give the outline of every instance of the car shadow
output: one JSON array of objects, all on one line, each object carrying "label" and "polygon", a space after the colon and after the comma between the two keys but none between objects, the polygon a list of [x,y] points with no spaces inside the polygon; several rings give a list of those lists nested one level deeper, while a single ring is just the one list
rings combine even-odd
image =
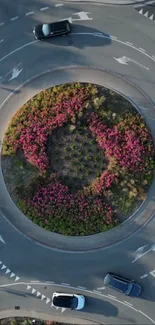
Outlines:
[{"label": "car shadow", "polygon": [[65,36],[51,38],[46,40],[46,39],[41,42],[46,42],[53,45],[58,46],[63,46],[63,47],[67,46],[71,46],[73,47],[82,49],[86,47],[101,47],[109,45],[113,42],[110,35],[100,31],[100,30],[90,27],[83,26],[81,25],[73,24],[72,27],[72,32],[69,34]]},{"label": "car shadow", "polygon": [[90,314],[94,314],[103,315],[106,317],[117,317],[118,313],[118,308],[111,303],[99,298],[90,297],[86,297],[86,303],[84,309],[81,310],[81,312],[89,313]]}]

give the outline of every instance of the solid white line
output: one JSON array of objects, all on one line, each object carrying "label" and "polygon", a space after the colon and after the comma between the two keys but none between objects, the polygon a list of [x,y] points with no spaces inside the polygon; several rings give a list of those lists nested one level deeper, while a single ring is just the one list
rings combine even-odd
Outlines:
[{"label": "solid white line", "polygon": [[155,323],[155,321],[147,315],[141,311],[140,310],[136,310],[139,312],[149,319],[149,320],[153,322],[154,325]]},{"label": "solid white line", "polygon": [[78,286],[79,289],[85,290],[86,288],[87,287]]},{"label": "solid white line", "polygon": [[20,50],[28,46],[37,42],[39,41],[37,40],[30,42],[14,50],[6,55],[0,59],[0,63],[1,62],[6,58]]},{"label": "solid white line", "polygon": [[66,283],[60,283],[65,286],[70,286],[70,284]]},{"label": "solid white line", "polygon": [[17,16],[12,18],[9,20],[13,21],[18,19],[20,17]]},{"label": "solid white line", "polygon": [[[117,37],[111,35],[111,37],[110,38],[117,39]],[[109,38],[109,37],[108,37]]]},{"label": "solid white line", "polygon": [[55,4],[55,7],[59,7],[65,5],[63,4]]},{"label": "solid white line", "polygon": [[54,284],[56,282],[46,281],[46,283],[50,284]]},{"label": "solid white line", "polygon": [[139,47],[140,50],[144,52],[146,52],[146,50],[142,48]]},{"label": "solid white line", "polygon": [[33,280],[35,281],[29,281],[32,283],[39,283],[41,281],[37,281]]},{"label": "solid white line", "polygon": [[97,290],[104,290],[106,288],[104,287],[99,287],[101,288],[97,288]]},{"label": "solid white line", "polygon": [[126,44],[131,45],[133,45],[133,43],[129,43],[131,42],[126,41]]},{"label": "solid white line", "polygon": [[108,295],[108,296],[114,299],[116,299],[116,297],[109,294]]},{"label": "solid white line", "polygon": [[40,11],[48,10],[50,8],[48,7],[42,7],[44,8],[40,8]]},{"label": "solid white line", "polygon": [[132,306],[132,304],[126,301],[124,301],[125,303],[131,306]]},{"label": "solid white line", "polygon": [[92,291],[95,293],[102,293],[100,291],[94,290]]},{"label": "solid white line", "polygon": [[4,22],[2,22],[1,24],[0,22],[0,27],[4,25]]},{"label": "solid white line", "polygon": [[1,43],[5,40],[3,39],[1,39],[0,42]]},{"label": "solid white line", "polygon": [[34,14],[34,11],[30,11],[32,12],[28,12],[24,15],[28,16]]},{"label": "solid white line", "polygon": [[142,279],[148,276],[148,274],[145,274],[141,276],[140,279]]}]

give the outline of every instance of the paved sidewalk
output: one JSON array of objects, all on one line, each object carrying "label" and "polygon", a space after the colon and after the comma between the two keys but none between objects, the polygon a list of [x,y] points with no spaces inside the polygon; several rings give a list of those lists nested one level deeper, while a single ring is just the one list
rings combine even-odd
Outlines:
[{"label": "paved sidewalk", "polygon": [[79,2],[83,2],[86,3],[84,2],[96,3],[101,4],[101,3],[105,5],[135,5],[139,4],[144,5],[155,3],[155,1],[153,0],[62,0],[65,2],[75,2],[75,3]]}]

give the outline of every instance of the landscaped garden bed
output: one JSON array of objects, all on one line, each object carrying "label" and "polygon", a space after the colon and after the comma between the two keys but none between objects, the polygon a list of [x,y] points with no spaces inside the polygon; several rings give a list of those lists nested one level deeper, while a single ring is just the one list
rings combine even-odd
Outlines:
[{"label": "landscaped garden bed", "polygon": [[66,235],[88,235],[106,231],[118,225],[129,217],[140,205],[145,199],[153,178],[154,166],[154,146],[150,132],[143,118],[126,99],[110,90],[94,84],[76,83],[58,86],[41,92],[24,105],[13,118],[5,134],[2,150],[2,169],[6,185],[12,198],[25,215],[38,225],[50,231]]},{"label": "landscaped garden bed", "polygon": [[[14,318],[9,318],[1,319],[0,321],[0,325],[71,325],[71,324],[65,323],[56,322],[51,320],[51,321],[38,320],[34,320],[31,318],[20,317],[16,317]],[[76,325],[74,324],[72,324],[72,325]]]}]

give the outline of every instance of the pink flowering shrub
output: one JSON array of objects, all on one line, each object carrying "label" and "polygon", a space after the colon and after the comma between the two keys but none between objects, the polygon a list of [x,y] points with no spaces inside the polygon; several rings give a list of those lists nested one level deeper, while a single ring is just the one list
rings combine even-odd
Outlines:
[{"label": "pink flowering shrub", "polygon": [[115,173],[111,173],[107,170],[105,171],[104,171],[102,175],[101,175],[99,179],[95,180],[92,185],[96,192],[100,194],[103,194],[105,190],[110,189],[113,184],[117,184],[118,180],[118,175]]},{"label": "pink flowering shrub", "polygon": [[137,116],[131,120],[131,119],[127,118],[122,122],[119,123],[112,128],[108,128],[96,113],[92,113],[91,115],[89,127],[93,134],[97,139],[100,145],[105,151],[105,153],[109,159],[114,156],[122,166],[128,169],[134,170],[139,172],[144,171],[147,165],[147,161],[151,155],[153,151],[153,145],[150,133],[146,126],[142,128],[140,124],[141,117]]},{"label": "pink flowering shrub", "polygon": [[[43,221],[43,225],[47,226],[52,224],[59,225],[60,220],[70,227],[71,232],[75,234],[75,235],[79,235],[78,230],[74,230],[76,224],[81,223],[87,227],[89,224],[90,228],[90,233],[93,233],[94,224],[98,223],[98,231],[100,232],[103,226],[108,228],[111,224],[115,222],[113,216],[113,211],[111,207],[100,197],[96,198],[89,193],[89,195],[82,194],[76,196],[69,193],[69,188],[65,186],[58,181],[54,183],[50,183],[45,186],[41,186],[37,191],[35,196],[31,199],[25,199],[27,207],[34,208],[38,219]],[[60,228],[55,230],[58,232],[61,232]]]}]

